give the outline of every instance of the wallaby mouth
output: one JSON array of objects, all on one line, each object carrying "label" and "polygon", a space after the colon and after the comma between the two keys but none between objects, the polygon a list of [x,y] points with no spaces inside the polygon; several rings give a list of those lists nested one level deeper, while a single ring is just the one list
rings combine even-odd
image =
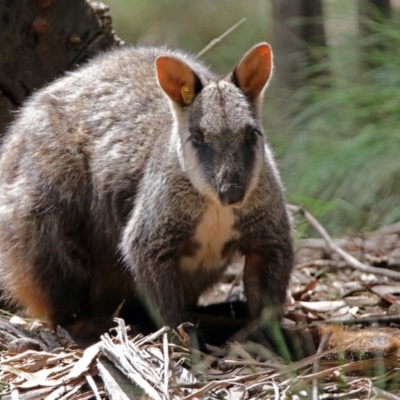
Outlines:
[{"label": "wallaby mouth", "polygon": [[219,190],[219,196],[221,203],[228,205],[233,205],[237,204],[242,203],[245,193],[244,187],[240,185],[235,183],[225,183],[223,184],[222,184]]}]

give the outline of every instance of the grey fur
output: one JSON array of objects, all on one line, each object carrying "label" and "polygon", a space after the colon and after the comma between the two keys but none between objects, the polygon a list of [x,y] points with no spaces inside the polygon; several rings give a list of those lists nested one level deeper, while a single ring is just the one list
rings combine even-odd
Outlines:
[{"label": "grey fur", "polygon": [[[0,285],[9,300],[26,309],[28,315],[47,319],[54,324],[68,325],[88,317],[109,317],[122,299],[132,300],[137,290],[143,294],[158,322],[175,326],[185,320],[187,307],[195,303],[202,292],[214,284],[237,252],[246,255],[244,282],[250,310],[255,318],[266,305],[280,314],[285,301],[293,255],[290,224],[285,208],[281,184],[274,161],[261,133],[249,132],[249,125],[262,132],[259,114],[260,96],[253,100],[243,93],[235,80],[235,72],[222,79],[215,76],[198,60],[182,52],[162,47],[128,47],[101,55],[85,66],[61,78],[33,95],[21,110],[3,145],[0,163]],[[157,82],[155,61],[159,55],[169,55],[188,65],[195,73],[200,88],[192,104],[182,107],[169,100]],[[223,206],[220,193],[227,184],[241,189],[244,197],[236,204]],[[194,131],[202,131],[206,147],[195,147],[189,135]],[[222,241],[213,254],[208,254],[205,245],[215,245],[209,240]],[[196,231],[205,243],[196,241]]]}]

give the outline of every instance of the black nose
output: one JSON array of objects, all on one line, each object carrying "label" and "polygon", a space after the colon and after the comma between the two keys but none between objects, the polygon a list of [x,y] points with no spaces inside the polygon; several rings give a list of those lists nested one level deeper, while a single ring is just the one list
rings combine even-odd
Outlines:
[{"label": "black nose", "polygon": [[221,186],[219,193],[219,195],[221,202],[231,205],[237,203],[238,203],[243,200],[244,196],[244,190],[242,186],[235,183],[226,183]]}]

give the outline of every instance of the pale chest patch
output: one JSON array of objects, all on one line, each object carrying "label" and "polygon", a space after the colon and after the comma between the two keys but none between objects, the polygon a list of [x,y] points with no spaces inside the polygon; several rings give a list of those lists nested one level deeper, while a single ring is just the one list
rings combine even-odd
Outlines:
[{"label": "pale chest patch", "polygon": [[200,269],[205,269],[212,270],[219,269],[227,263],[229,254],[224,254],[224,245],[230,241],[238,238],[239,234],[233,228],[235,220],[232,207],[224,207],[214,203],[208,205],[197,227],[194,235],[191,239],[198,247],[193,256],[183,256],[180,261],[180,267],[186,270],[194,271]]}]

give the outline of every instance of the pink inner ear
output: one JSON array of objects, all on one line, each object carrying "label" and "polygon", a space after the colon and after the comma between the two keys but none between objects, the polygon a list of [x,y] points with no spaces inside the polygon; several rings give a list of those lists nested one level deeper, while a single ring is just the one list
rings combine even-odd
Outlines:
[{"label": "pink inner ear", "polygon": [[260,95],[270,77],[272,68],[272,52],[270,46],[267,44],[261,44],[256,46],[247,53],[240,62],[236,70],[237,80],[240,88],[245,94],[253,99]]},{"label": "pink inner ear", "polygon": [[157,57],[156,64],[156,68],[158,80],[161,87],[164,91],[172,100],[180,105],[188,105],[186,100],[182,95],[182,86],[186,86],[188,90],[194,93],[195,87],[195,76],[191,69],[185,64],[174,58],[166,56]]}]

